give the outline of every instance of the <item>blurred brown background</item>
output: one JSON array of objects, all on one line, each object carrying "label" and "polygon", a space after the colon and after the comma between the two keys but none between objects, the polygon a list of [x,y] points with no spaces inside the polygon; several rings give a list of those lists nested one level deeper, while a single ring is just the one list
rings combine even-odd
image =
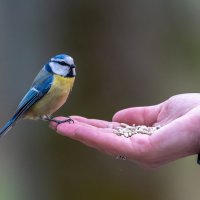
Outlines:
[{"label": "blurred brown background", "polygon": [[[77,67],[77,77],[72,95],[66,106],[55,115],[81,115],[92,118],[98,118],[110,120],[115,112],[126,107],[156,104],[175,94],[200,91],[200,28],[199,24],[200,14],[200,2],[192,0],[154,0],[150,1],[130,0],[125,1],[113,0],[108,1],[92,0],[55,0],[31,0],[0,0],[0,114],[0,122],[2,126],[15,110],[18,103],[30,85],[34,77],[49,58],[59,53],[66,53],[74,57]],[[20,123],[0,141],[0,199],[7,200],[43,199],[54,200],[71,199],[140,200],[147,199],[158,200],[179,199],[177,200],[199,199],[200,168],[196,163],[196,157],[185,158],[169,164],[158,169],[150,171],[142,169],[130,162],[117,160],[57,134],[48,127],[48,123],[37,121],[26,121]]]}]

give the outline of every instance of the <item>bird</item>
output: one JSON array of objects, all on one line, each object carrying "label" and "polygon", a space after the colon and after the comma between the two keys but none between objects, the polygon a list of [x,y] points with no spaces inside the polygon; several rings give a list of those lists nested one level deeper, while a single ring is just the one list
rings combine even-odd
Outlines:
[{"label": "bird", "polygon": [[20,102],[14,114],[0,130],[0,136],[1,136],[8,132],[16,123],[20,119],[24,119],[37,120],[39,119],[47,121],[51,121],[55,122],[59,124],[61,123],[68,122],[70,123],[74,121],[69,117],[65,120],[59,120],[53,119],[52,114],[58,110],[66,101],[72,89],[75,79],[76,73],[74,61],[72,57],[68,55],[64,54],[60,54],[51,58],[43,67],[37,75],[34,80],[31,86],[25,95]]}]

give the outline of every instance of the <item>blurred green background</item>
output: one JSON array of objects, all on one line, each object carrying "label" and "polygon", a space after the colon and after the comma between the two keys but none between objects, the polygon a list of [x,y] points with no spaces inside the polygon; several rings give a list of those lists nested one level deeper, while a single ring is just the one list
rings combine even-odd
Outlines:
[{"label": "blurred green background", "polygon": [[[156,104],[175,94],[200,91],[200,28],[199,24],[200,14],[200,1],[190,0],[150,0],[128,0],[124,1],[114,0],[107,1],[103,0],[48,0],[44,1],[36,0],[0,0],[0,111],[1,115],[0,124],[2,125],[13,113],[18,103],[30,85],[34,77],[49,58],[59,53],[67,53],[73,57],[77,66],[77,77],[73,91],[67,104],[55,115],[80,115],[88,117],[110,120],[115,112],[126,107]],[[185,158],[169,164],[155,170],[145,170],[127,161],[117,160],[87,147],[77,142],[56,134],[53,130],[48,128],[48,123],[37,121],[28,121],[20,123],[0,141],[0,200],[10,200],[41,199],[56,200],[72,199],[137,200],[149,199],[156,200],[175,199],[186,200],[190,199],[199,200],[200,168],[196,163],[196,157]]]}]

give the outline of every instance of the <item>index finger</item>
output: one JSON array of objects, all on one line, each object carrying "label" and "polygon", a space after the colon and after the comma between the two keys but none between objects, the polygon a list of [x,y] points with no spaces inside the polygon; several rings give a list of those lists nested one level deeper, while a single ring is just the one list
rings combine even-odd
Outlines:
[{"label": "index finger", "polygon": [[56,132],[62,135],[81,142],[89,146],[94,148],[112,155],[125,154],[126,156],[127,152],[132,152],[132,142],[128,139],[124,137],[120,137],[113,133],[113,129],[105,128],[98,128],[81,122],[75,121],[76,122],[72,124],[66,123],[64,123],[57,125]]}]

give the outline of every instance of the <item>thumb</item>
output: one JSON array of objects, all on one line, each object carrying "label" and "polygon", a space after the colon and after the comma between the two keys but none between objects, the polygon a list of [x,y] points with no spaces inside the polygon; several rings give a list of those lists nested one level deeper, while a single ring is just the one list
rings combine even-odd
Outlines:
[{"label": "thumb", "polygon": [[131,124],[144,125],[149,125],[149,126],[153,124],[157,121],[157,117],[160,110],[160,105],[156,105],[154,106],[140,107],[136,107],[124,109],[115,113],[112,120],[116,122]]}]

